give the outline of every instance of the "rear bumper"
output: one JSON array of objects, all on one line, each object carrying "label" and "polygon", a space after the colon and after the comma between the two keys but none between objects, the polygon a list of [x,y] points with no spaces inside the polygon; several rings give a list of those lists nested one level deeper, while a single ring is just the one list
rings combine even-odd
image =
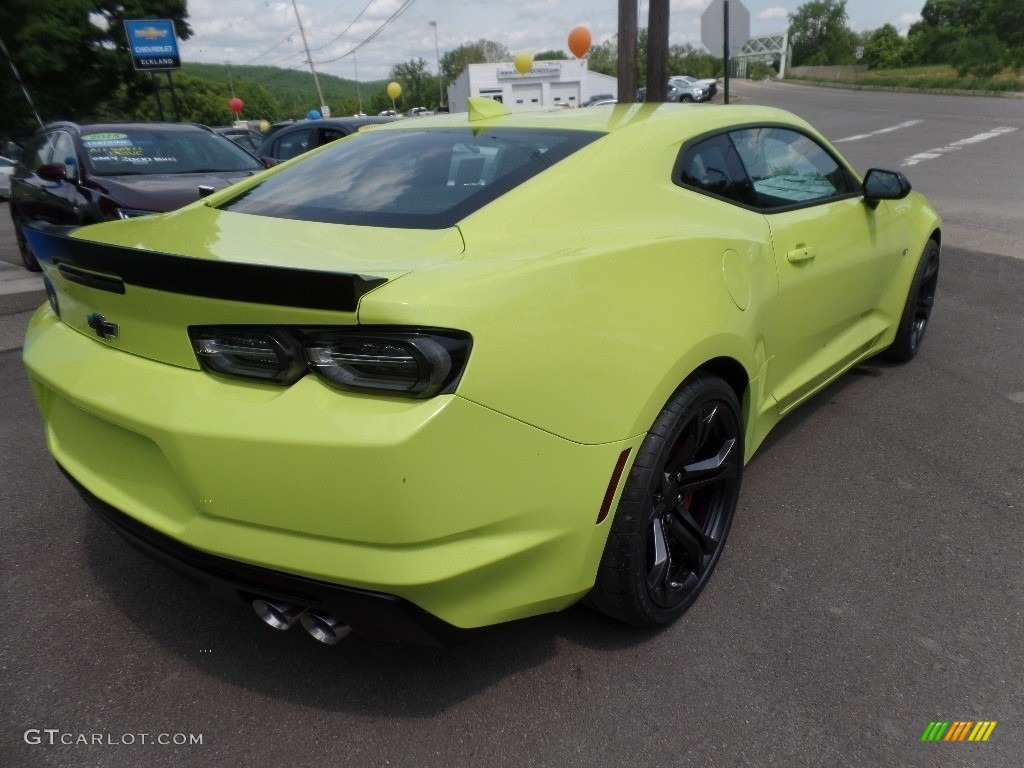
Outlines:
[{"label": "rear bumper", "polygon": [[468,639],[475,631],[454,627],[406,600],[392,595],[347,587],[276,571],[211,555],[187,546],[144,525],[96,497],[58,464],[80,495],[118,534],[139,551],[220,598],[250,602],[258,598],[277,600],[325,611],[339,618],[359,633],[371,639],[441,646],[451,646]]},{"label": "rear bumper", "polygon": [[294,577],[296,585],[336,585],[345,594],[375,594],[400,599],[454,627],[473,628],[558,610],[577,601],[592,586],[611,519],[595,524],[619,454],[643,438],[581,446],[454,395],[440,396],[424,402],[341,394],[308,377],[287,388],[231,382],[206,373],[156,362],[111,348],[66,326],[44,305],[32,320],[24,348],[24,364],[45,422],[48,448],[61,467],[93,498],[162,538],[220,564],[231,574],[239,567]]}]

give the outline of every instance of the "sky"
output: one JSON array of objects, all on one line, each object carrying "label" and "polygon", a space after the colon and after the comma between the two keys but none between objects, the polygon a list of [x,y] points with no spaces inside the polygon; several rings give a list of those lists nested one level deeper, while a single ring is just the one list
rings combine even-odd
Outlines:
[{"label": "sky", "polygon": [[[570,30],[579,24],[589,28],[595,45],[615,35],[618,0],[297,0],[316,70],[351,79],[376,80],[387,78],[392,65],[422,56],[431,72],[436,72],[435,29],[429,22],[435,21],[440,53],[482,38],[502,43],[512,52],[556,49],[568,52],[566,40]],[[307,68],[292,0],[188,0],[189,19],[195,35],[180,44],[182,58],[187,61]],[[925,0],[847,0],[850,27],[858,32],[891,23],[903,33],[919,16]],[[750,15],[751,36],[783,32],[789,15],[802,4],[797,0],[742,0]],[[711,0],[671,0],[670,43],[700,44],[700,16]],[[639,25],[646,26],[647,2],[639,1]]]}]

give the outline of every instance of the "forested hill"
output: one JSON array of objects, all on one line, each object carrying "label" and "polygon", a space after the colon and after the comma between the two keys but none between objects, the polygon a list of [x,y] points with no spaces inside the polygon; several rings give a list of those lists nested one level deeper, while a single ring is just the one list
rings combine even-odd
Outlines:
[{"label": "forested hill", "polygon": [[[219,82],[247,82],[261,84],[274,96],[286,113],[291,113],[305,106],[313,106],[316,102],[316,91],[312,76],[308,69],[296,69],[292,70],[263,66],[245,66],[189,62],[183,62],[183,71],[187,74]],[[355,101],[357,97],[356,81],[340,78],[329,74],[317,73],[324,98],[331,105],[347,99]],[[385,87],[386,81],[365,81],[360,83],[363,99]]]}]

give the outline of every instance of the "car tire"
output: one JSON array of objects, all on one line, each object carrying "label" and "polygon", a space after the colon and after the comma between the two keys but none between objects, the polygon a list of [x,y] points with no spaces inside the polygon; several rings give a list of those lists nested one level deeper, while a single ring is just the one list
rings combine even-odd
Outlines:
[{"label": "car tire", "polygon": [[692,103],[694,100],[692,96],[688,94],[685,94],[680,97],[680,102],[685,103]]},{"label": "car tire", "polygon": [[934,301],[938,279],[940,260],[940,246],[935,240],[930,239],[924,249],[915,272],[894,341],[881,355],[885,359],[896,362],[908,362],[916,356],[926,331]]},{"label": "car tire", "polygon": [[641,627],[657,627],[674,621],[696,600],[718,562],[736,509],[743,471],[743,434],[741,410],[735,391],[721,379],[699,371],[674,394],[644,439],[629,474],[611,526],[594,585],[584,603],[618,620]]},{"label": "car tire", "polygon": [[23,219],[21,214],[12,209],[12,220],[19,249],[23,264],[27,270],[34,272],[40,272],[41,268],[38,261],[32,252],[23,231]]}]

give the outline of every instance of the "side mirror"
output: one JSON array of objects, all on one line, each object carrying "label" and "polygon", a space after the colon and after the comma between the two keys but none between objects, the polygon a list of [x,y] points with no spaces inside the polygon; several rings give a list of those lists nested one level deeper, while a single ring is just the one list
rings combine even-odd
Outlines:
[{"label": "side mirror", "polygon": [[910,182],[901,172],[872,168],[865,175],[862,186],[862,193],[866,201],[874,208],[880,200],[901,199],[907,196],[912,188]]},{"label": "side mirror", "polygon": [[275,158],[267,156],[259,158],[260,160],[266,168],[271,168],[277,166],[278,162]]},{"label": "side mirror", "polygon": [[67,180],[65,164],[43,164],[35,171],[39,177],[47,181],[59,182]]}]

